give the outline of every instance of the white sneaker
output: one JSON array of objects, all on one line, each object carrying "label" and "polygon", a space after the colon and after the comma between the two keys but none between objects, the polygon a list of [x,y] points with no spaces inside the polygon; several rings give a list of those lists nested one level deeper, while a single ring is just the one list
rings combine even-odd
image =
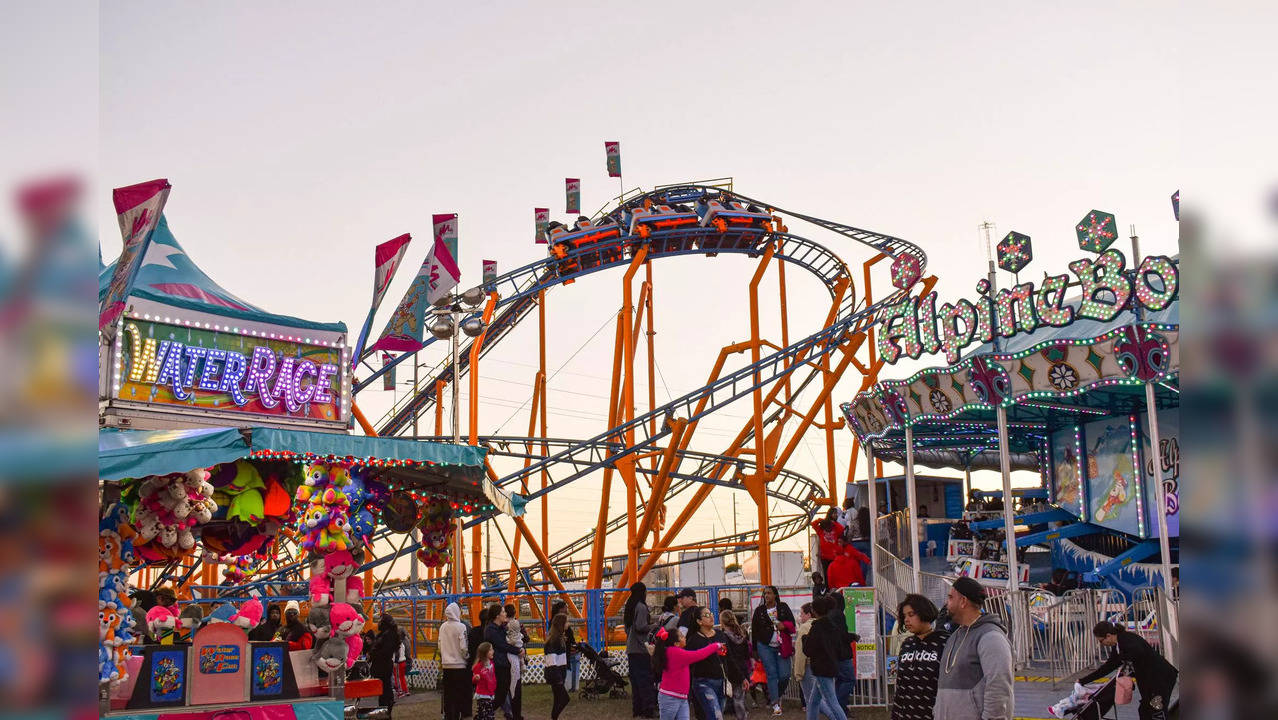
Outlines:
[{"label": "white sneaker", "polygon": [[781,705],[777,704],[774,704],[772,710],[772,716],[778,716],[782,715]]}]

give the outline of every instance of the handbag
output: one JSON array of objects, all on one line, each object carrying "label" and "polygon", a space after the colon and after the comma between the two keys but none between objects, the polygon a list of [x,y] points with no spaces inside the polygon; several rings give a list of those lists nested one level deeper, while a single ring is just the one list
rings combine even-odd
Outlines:
[{"label": "handbag", "polygon": [[1115,679],[1115,705],[1125,705],[1129,704],[1133,701],[1134,687],[1134,682],[1132,677],[1128,676],[1120,676]]},{"label": "handbag", "polygon": [[1130,663],[1124,662],[1115,680],[1115,705],[1125,705],[1129,704],[1133,701],[1134,679],[1132,675],[1133,670]]}]

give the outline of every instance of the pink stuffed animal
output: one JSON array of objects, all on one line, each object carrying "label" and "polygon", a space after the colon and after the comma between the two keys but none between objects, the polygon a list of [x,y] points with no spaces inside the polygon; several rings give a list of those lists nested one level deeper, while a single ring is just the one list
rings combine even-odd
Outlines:
[{"label": "pink stuffed animal", "polygon": [[348,669],[352,667],[358,658],[363,648],[363,640],[360,634],[356,633],[345,638],[348,650],[346,660]]},{"label": "pink stuffed animal", "polygon": [[343,550],[339,550],[328,554],[324,558],[324,574],[332,579],[332,588],[335,601],[354,605],[360,602],[363,583],[361,579],[354,576],[357,566],[350,552]]},{"label": "pink stuffed animal", "polygon": [[315,606],[321,606],[328,605],[333,599],[333,588],[327,577],[322,573],[313,570],[309,582],[309,588],[311,603]]},{"label": "pink stuffed animal", "polygon": [[167,606],[156,605],[149,610],[146,615],[147,626],[152,636],[159,640],[163,635],[172,633],[178,624],[179,615]]},{"label": "pink stuffed animal", "polygon": [[334,603],[330,611],[330,619],[333,637],[345,638],[354,635],[358,635],[363,626],[365,621],[351,605],[343,603]]},{"label": "pink stuffed animal", "polygon": [[263,613],[263,606],[258,598],[254,597],[242,605],[238,612],[231,616],[230,621],[247,631],[258,625],[261,621]]}]

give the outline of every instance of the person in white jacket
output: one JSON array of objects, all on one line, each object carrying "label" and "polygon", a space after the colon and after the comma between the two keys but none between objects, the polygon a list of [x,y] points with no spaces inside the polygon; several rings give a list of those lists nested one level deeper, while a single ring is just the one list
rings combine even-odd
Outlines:
[{"label": "person in white jacket", "polygon": [[444,612],[445,618],[439,629],[438,644],[443,672],[442,684],[443,692],[443,720],[460,720],[464,715],[468,715],[472,695],[471,672],[467,665],[468,646],[467,641],[467,626],[460,621],[460,608],[456,602],[447,605]]}]

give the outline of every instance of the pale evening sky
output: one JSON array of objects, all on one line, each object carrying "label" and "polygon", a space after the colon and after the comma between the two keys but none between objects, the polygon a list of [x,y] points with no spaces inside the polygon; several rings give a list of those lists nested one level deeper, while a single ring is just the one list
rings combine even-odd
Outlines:
[{"label": "pale evening sky", "polygon": [[[680,2],[611,7],[594,3],[218,3],[118,2],[100,13],[100,145],[95,212],[105,258],[116,256],[120,242],[107,189],[157,177],[170,179],[169,225],[197,263],[228,290],[277,313],[346,322],[354,336],[368,308],[373,245],[406,231],[416,237],[373,329],[379,331],[427,250],[432,212],[459,212],[463,288],[478,281],[481,258],[496,259],[503,272],[533,261],[544,251],[531,243],[533,206],[548,206],[563,221],[563,178],[582,177],[583,207],[589,214],[618,192],[604,170],[603,140],[620,140],[626,188],[726,176],[746,195],[799,211],[902,237],[925,248],[942,297],[967,296],[986,266],[976,227],[983,219],[1033,236],[1035,261],[1025,273],[1060,272],[1079,254],[1071,226],[1092,207],[1115,212],[1122,232],[1135,223],[1145,252],[1175,253],[1177,232],[1168,197],[1179,187],[1176,41],[1171,12],[1163,3],[1026,4],[736,3],[712,10]],[[720,347],[748,337],[746,291],[753,260],[691,256],[654,264],[659,401],[702,384]],[[550,435],[586,438],[602,431],[611,359],[611,325],[587,343],[620,305],[620,273],[599,274],[549,293],[551,371],[584,346],[551,383]],[[481,432],[523,432],[527,409],[506,421],[531,392],[537,329],[527,322],[481,365]],[[553,494],[552,547],[578,535],[594,521],[599,496],[597,476]],[[827,303],[815,281],[790,272],[792,337],[818,330]],[[750,412],[744,403],[704,422],[694,447],[722,450]],[[718,490],[683,538],[696,539],[731,526],[731,492]],[[815,431],[789,467],[824,478],[824,447]],[[389,393],[370,389],[357,402],[375,420],[389,407]],[[851,242],[813,231],[857,267],[868,255]],[[838,433],[839,483],[845,477],[850,434]],[[861,379],[849,372],[835,397],[848,401]],[[778,335],[775,302],[764,310],[765,334]],[[738,499],[741,526],[753,522],[749,499]],[[421,360],[433,366],[443,349],[435,345]],[[901,364],[894,377],[921,366]],[[495,563],[507,554],[494,542]]]}]

